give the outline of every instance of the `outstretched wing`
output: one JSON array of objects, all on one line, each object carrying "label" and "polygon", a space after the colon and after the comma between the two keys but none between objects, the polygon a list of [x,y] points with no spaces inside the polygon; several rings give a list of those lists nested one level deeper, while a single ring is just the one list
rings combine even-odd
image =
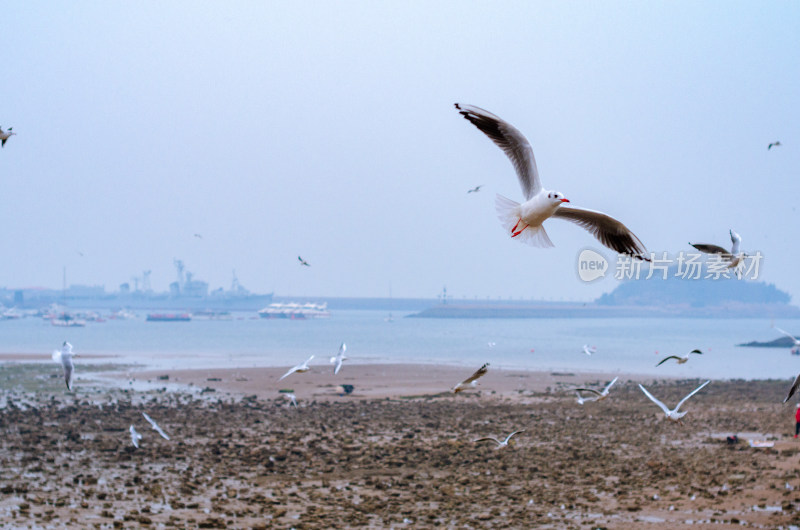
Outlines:
[{"label": "outstretched wing", "polygon": [[484,441],[494,441],[497,445],[502,445],[502,442],[493,437],[485,437],[478,439],[472,441],[476,443]]},{"label": "outstretched wing", "polygon": [[709,244],[696,244],[688,243],[693,247],[703,253],[712,254],[720,254],[723,259],[729,259],[732,257],[728,250],[724,248],[717,245]]},{"label": "outstretched wing", "polygon": [[542,188],[532,148],[523,134],[513,126],[490,112],[475,106],[456,103],[455,106],[463,116],[491,139],[506,155],[511,160],[516,172],[526,200],[538,193]]},{"label": "outstretched wing", "polygon": [[573,389],[577,392],[587,392],[592,393],[598,396],[602,396],[601,392],[595,389],[585,388],[575,388],[577,389]]},{"label": "outstretched wing", "polygon": [[515,431],[509,434],[504,441],[504,443],[508,443],[509,440],[516,434],[525,432],[525,429],[521,430]]},{"label": "outstretched wing", "polygon": [[797,339],[793,336],[787,332],[781,329],[782,328],[775,327],[775,329],[793,340],[793,341],[798,342],[798,339]]},{"label": "outstretched wing", "polygon": [[464,385],[470,384],[486,374],[488,370],[489,363],[486,363],[482,366],[468,378],[463,381],[459,386]]},{"label": "outstretched wing", "polygon": [[284,375],[279,378],[279,381],[282,380],[293,373],[297,371],[298,367],[299,366],[295,366],[290,369]]},{"label": "outstretched wing", "polygon": [[640,384],[638,386],[649,399],[661,408],[664,413],[668,415],[670,411],[665,405],[646,390],[647,389]]},{"label": "outstretched wing", "polygon": [[656,366],[656,367],[671,359],[681,360],[682,358],[678,356],[674,355],[671,355],[661,360]]},{"label": "outstretched wing", "polygon": [[610,389],[616,382],[618,379],[618,377],[615,377],[605,388],[603,392],[603,393],[607,393]]},{"label": "outstretched wing", "polygon": [[800,385],[800,373],[795,379],[786,397],[783,401],[783,403],[786,403],[795,393]]},{"label": "outstretched wing", "polygon": [[553,216],[570,221],[584,228],[605,246],[619,253],[628,255],[642,260],[649,261],[646,248],[636,235],[622,223],[609,215],[597,211],[563,205],[557,209]]},{"label": "outstretched wing", "polygon": [[710,380],[702,384],[686,396],[678,403],[675,409],[677,411],[678,411],[684,402],[685,402],[704,387],[711,382],[710,381]]}]

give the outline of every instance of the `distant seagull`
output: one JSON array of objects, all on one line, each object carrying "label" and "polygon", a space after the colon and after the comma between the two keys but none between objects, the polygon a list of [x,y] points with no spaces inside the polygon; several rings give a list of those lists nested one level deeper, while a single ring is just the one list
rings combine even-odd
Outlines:
[{"label": "distant seagull", "polygon": [[455,393],[461,392],[469,386],[472,387],[476,387],[478,379],[486,374],[488,370],[489,363],[485,363],[475,372],[469,377],[463,381],[459,383],[452,388],[452,392]]},{"label": "distant seagull", "polygon": [[688,243],[692,246],[703,253],[720,255],[721,259],[731,262],[727,268],[732,268],[739,264],[742,259],[745,255],[739,252],[741,242],[741,238],[738,233],[737,233],[730,229],[730,234],[732,245],[730,252],[727,250],[717,245],[700,243],[696,244]]},{"label": "distant seagull", "polygon": [[137,432],[134,426],[134,425],[131,424],[129,428],[132,443],[136,448],[140,447],[138,442],[142,439],[142,435]]},{"label": "distant seagull", "polygon": [[302,373],[306,372],[310,370],[308,363],[314,358],[314,354],[302,363],[291,368],[289,371],[279,378],[279,381],[282,380],[293,373],[297,372],[298,373]]},{"label": "distant seagull", "polygon": [[702,354],[702,351],[698,349],[695,349],[682,356],[672,355],[668,356],[663,359],[658,363],[657,363],[656,367],[671,359],[675,359],[677,362],[677,364],[682,364],[686,363],[689,359],[691,354]]},{"label": "distant seagull", "polygon": [[309,266],[311,265],[300,256],[298,256],[298,259],[301,265],[305,266]]},{"label": "distant seagull", "polygon": [[515,431],[510,434],[502,441],[499,440],[493,437],[486,437],[474,440],[475,443],[485,441],[494,441],[497,445],[496,449],[500,449],[507,446],[510,440],[514,435],[525,432],[524,428],[523,430]]},{"label": "distant seagull", "polygon": [[201,239],[203,239],[203,236],[201,234],[197,233],[196,234],[195,232],[194,237]]},{"label": "distant seagull", "polygon": [[496,196],[496,210],[501,223],[511,236],[534,246],[546,248],[554,246],[546,232],[542,222],[551,217],[560,218],[577,224],[587,230],[604,245],[620,253],[649,261],[645,255],[647,251],[641,241],[621,222],[601,212],[563,205],[570,202],[561,192],[547,190],[542,187],[532,148],[522,133],[513,126],[487,111],[477,107],[455,103],[456,107],[462,116],[473,124],[501,148],[511,161],[516,171],[526,202],[521,204],[501,196]]},{"label": "distant seagull", "polygon": [[479,185],[474,188],[468,190],[467,193],[474,193],[479,192],[483,185]]},{"label": "distant seagull", "polygon": [[794,343],[793,347],[800,347],[800,340],[799,340],[795,337],[787,332],[773,325],[774,328],[791,339]]},{"label": "distant seagull", "polygon": [[687,412],[679,412],[680,406],[709,383],[711,381],[706,381],[682,399],[672,411],[665,405],[651,394],[640,384],[638,385],[647,397],[662,409],[668,419],[672,421],[677,422],[682,425],[681,419]]},{"label": "distant seagull", "polygon": [[335,376],[339,372],[342,366],[343,361],[348,358],[344,355],[347,348],[345,343],[342,343],[336,356],[330,357],[330,363],[335,363],[334,372]]},{"label": "distant seagull", "polygon": [[487,343],[487,346],[490,348],[494,348],[496,346],[496,342],[491,342],[491,341]]},{"label": "distant seagull", "polygon": [[595,353],[596,353],[597,349],[596,346],[592,346],[584,345],[583,348],[583,352],[588,355],[590,356]]},{"label": "distant seagull", "polygon": [[783,401],[783,403],[785,403],[795,394],[797,390],[800,385],[800,375],[798,375],[795,379],[786,397]]},{"label": "distant seagull", "polygon": [[163,438],[170,441],[169,437],[148,414],[143,412],[144,417],[150,424],[153,429]]},{"label": "distant seagull", "polygon": [[597,396],[596,401],[601,401],[608,397],[610,388],[613,386],[618,379],[618,377],[616,377],[601,391],[596,390],[588,388],[576,388],[575,391],[578,392],[587,392],[595,394]]},{"label": "distant seagull", "polygon": [[8,132],[4,132],[0,126],[0,140],[1,142],[0,147],[4,147],[6,141],[12,136],[17,134],[13,132],[12,133],[13,127],[9,127]]},{"label": "distant seagull", "polygon": [[291,402],[289,406],[293,405],[296,409],[297,407],[297,401],[296,396],[294,393],[288,392],[290,393],[285,393],[283,394],[285,399]]},{"label": "distant seagull", "polygon": [[782,145],[779,140],[769,144],[768,146],[768,150],[769,150],[773,147],[777,147]]},{"label": "distant seagull", "polygon": [[583,397],[580,393],[576,391],[577,398],[576,400],[578,404],[582,405],[587,402],[596,401],[599,399],[595,397]]},{"label": "distant seagull", "polygon": [[73,355],[72,350],[73,348],[71,344],[64,340],[61,350],[54,350],[52,354],[52,359],[57,362],[61,362],[64,372],[64,376],[67,388],[71,391],[72,389],[74,374]]}]

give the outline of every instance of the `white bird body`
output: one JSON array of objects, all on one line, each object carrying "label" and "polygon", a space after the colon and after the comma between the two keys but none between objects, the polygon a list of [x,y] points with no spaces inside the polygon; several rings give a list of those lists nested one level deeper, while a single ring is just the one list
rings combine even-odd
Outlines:
[{"label": "white bird body", "polygon": [[507,446],[511,438],[516,434],[525,432],[524,428],[523,430],[515,431],[511,433],[502,441],[501,441],[496,438],[492,437],[486,437],[474,440],[475,443],[483,441],[494,441],[497,445],[496,449],[500,449]]},{"label": "white bird body", "polygon": [[332,356],[330,359],[330,363],[335,363],[334,371],[334,375],[338,374],[342,366],[343,361],[347,359],[345,355],[346,349],[346,344],[342,343],[336,356]]},{"label": "white bird body", "polygon": [[647,391],[648,390],[639,383],[639,387],[647,397],[662,409],[668,419],[682,424],[681,418],[688,412],[680,412],[679,409],[686,401],[703,388],[710,383],[710,380],[705,382],[691,392],[680,401],[678,403],[674,409],[670,409],[664,404]]},{"label": "white bird body", "polygon": [[148,414],[143,412],[144,417],[150,424],[153,429],[163,438],[170,441],[170,438],[160,427]]},{"label": "white bird body", "polygon": [[610,388],[615,384],[619,377],[615,377],[601,392],[595,389],[587,388],[578,388],[574,390],[577,392],[587,392],[595,394],[597,398],[594,398],[594,401],[601,401],[607,398],[609,394]]},{"label": "white bird body", "polygon": [[282,376],[279,379],[279,381],[282,380],[293,373],[297,372],[298,373],[302,373],[306,372],[310,370],[308,363],[314,358],[314,354],[302,363],[293,367]]},{"label": "white bird body", "polygon": [[65,341],[62,346],[62,350],[53,350],[52,359],[57,362],[61,362],[63,367],[65,380],[68,390],[72,390],[72,387],[74,375],[73,353],[72,352],[73,347],[69,342]]},{"label": "white bird body", "polygon": [[582,405],[587,402],[595,401],[599,400],[595,397],[583,397],[580,393],[576,391],[577,398],[576,400],[578,404]]},{"label": "white bird body", "polygon": [[139,447],[138,441],[142,439],[142,435],[137,432],[134,426],[135,425],[130,425],[129,429],[131,437],[132,444],[137,448]]},{"label": "white bird body", "polygon": [[511,237],[534,246],[545,248],[553,246],[542,223],[551,217],[560,218],[577,224],[591,233],[604,245],[618,252],[648,261],[646,249],[640,240],[621,222],[601,212],[564,205],[570,201],[559,192],[546,189],[542,186],[532,148],[523,134],[510,124],[491,113],[478,107],[456,103],[456,107],[463,116],[491,139],[507,155],[515,169],[526,201],[521,204],[499,195],[496,199],[496,211],[503,227],[509,232]]},{"label": "white bird body", "polygon": [[584,345],[583,348],[583,352],[588,355],[590,356],[595,353],[596,353],[597,350],[595,346]]},{"label": "white bird body", "polygon": [[296,396],[295,394],[290,392],[291,393],[284,393],[284,398],[290,402],[289,406],[293,405],[296,409],[298,407],[297,403]]}]

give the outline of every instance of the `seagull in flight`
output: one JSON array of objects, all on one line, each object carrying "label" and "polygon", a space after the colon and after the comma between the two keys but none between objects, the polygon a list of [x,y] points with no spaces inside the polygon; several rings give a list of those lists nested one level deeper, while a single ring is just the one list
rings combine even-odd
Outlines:
[{"label": "seagull in flight", "polygon": [[730,230],[730,236],[732,243],[731,251],[729,251],[717,245],[700,243],[696,244],[688,243],[693,247],[703,253],[719,255],[722,260],[731,261],[727,268],[732,268],[738,265],[745,256],[745,254],[739,252],[741,241],[739,234],[732,230]]},{"label": "seagull in flight", "polygon": [[524,428],[523,430],[515,431],[510,434],[502,441],[499,440],[493,437],[486,437],[474,440],[475,443],[485,441],[494,441],[497,445],[496,449],[500,449],[507,446],[510,440],[514,435],[525,432]]},{"label": "seagull in flight", "polygon": [[698,349],[695,349],[682,356],[672,355],[668,356],[663,359],[658,363],[657,363],[656,367],[671,359],[675,359],[677,362],[677,364],[682,364],[686,363],[689,359],[691,354],[702,354],[702,351]]},{"label": "seagull in flight", "polygon": [[137,432],[134,426],[134,425],[131,424],[129,428],[132,443],[136,448],[140,447],[138,442],[142,439],[142,435]]},{"label": "seagull in flight", "polygon": [[478,107],[456,103],[455,107],[461,115],[489,137],[496,145],[502,149],[514,166],[526,201],[521,204],[499,195],[496,198],[496,211],[502,225],[512,237],[537,247],[545,248],[554,246],[546,232],[542,222],[552,217],[562,219],[575,223],[588,231],[604,245],[617,252],[648,261],[646,248],[638,238],[621,222],[601,212],[566,205],[569,201],[561,192],[544,189],[540,180],[532,148],[525,136],[513,126],[491,113]]},{"label": "seagull in flight", "polygon": [[596,401],[599,399],[595,397],[588,397],[588,398],[583,396],[578,392],[576,391],[577,398],[576,400],[578,404],[582,405],[587,402]]},{"label": "seagull in flight", "polygon": [[54,350],[52,354],[52,359],[57,362],[61,362],[64,372],[64,376],[67,388],[71,391],[72,389],[74,374],[73,355],[72,351],[73,347],[69,342],[65,341],[64,342],[61,350]]},{"label": "seagull in flight", "polygon": [[9,127],[8,132],[3,131],[2,127],[0,127],[0,140],[1,142],[0,147],[4,147],[6,141],[12,136],[17,134],[12,131],[14,127]]},{"label": "seagull in flight", "polygon": [[167,440],[170,440],[169,436],[163,431],[160,427],[148,414],[143,412],[144,417],[150,424],[153,429],[163,438]]},{"label": "seagull in flight", "polygon": [[283,394],[285,399],[289,401],[290,405],[289,406],[293,405],[296,409],[298,407],[297,402],[296,395],[292,392],[288,392]]},{"label": "seagull in flight", "polygon": [[310,264],[300,256],[298,256],[298,259],[301,265],[305,266],[309,266],[310,268]]},{"label": "seagull in flight", "polygon": [[467,193],[475,193],[479,192],[483,185],[479,185],[474,188],[468,190]]},{"label": "seagull in flight", "polygon": [[782,145],[779,140],[769,144],[768,146],[768,150],[771,150],[772,147],[777,147]]},{"label": "seagull in flight", "polygon": [[682,424],[681,418],[687,413],[685,412],[679,412],[680,406],[709,383],[711,381],[706,381],[682,399],[672,411],[665,405],[651,394],[640,383],[638,386],[648,398],[661,408],[669,420]]},{"label": "seagull in flight", "polygon": [[308,363],[314,358],[314,354],[302,363],[292,367],[289,371],[279,378],[279,381],[282,380],[293,373],[297,372],[298,373],[302,373],[306,372],[310,370]]},{"label": "seagull in flight", "polygon": [[346,348],[346,344],[343,342],[340,346],[339,350],[337,355],[330,358],[330,363],[335,363],[334,371],[334,375],[338,374],[342,366],[343,361],[347,359],[345,355]]},{"label": "seagull in flight", "polygon": [[488,370],[489,363],[485,363],[475,372],[469,377],[456,385],[451,389],[453,393],[457,393],[462,391],[468,387],[476,387],[478,379],[486,374]]},{"label": "seagull in flight", "polygon": [[787,332],[773,325],[774,328],[791,339],[794,343],[793,348],[797,348],[800,347],[800,340],[799,340],[795,337]]},{"label": "seagull in flight", "polygon": [[610,388],[615,384],[619,377],[615,377],[601,392],[595,389],[585,388],[576,388],[575,391],[578,392],[587,392],[595,394],[597,397],[594,399],[597,401],[602,401],[608,397]]},{"label": "seagull in flight", "polygon": [[590,356],[595,353],[596,353],[597,349],[596,346],[583,345],[583,352],[588,355]]}]

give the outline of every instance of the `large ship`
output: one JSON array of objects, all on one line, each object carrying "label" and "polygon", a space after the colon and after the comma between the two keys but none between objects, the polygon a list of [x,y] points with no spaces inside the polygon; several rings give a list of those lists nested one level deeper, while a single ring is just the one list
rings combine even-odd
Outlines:
[{"label": "large ship", "polygon": [[121,284],[118,292],[107,292],[103,286],[94,286],[72,285],[61,290],[38,288],[16,289],[0,289],[0,302],[21,309],[37,309],[57,303],[72,309],[149,310],[175,312],[193,312],[257,311],[272,303],[273,294],[254,294],[240,284],[234,272],[230,289],[219,288],[211,291],[207,282],[196,279],[192,273],[186,270],[182,261],[177,259],[173,261],[177,271],[177,280],[171,283],[168,292],[155,292],[150,285],[150,270],[144,271],[141,276],[134,277],[132,281]]}]

